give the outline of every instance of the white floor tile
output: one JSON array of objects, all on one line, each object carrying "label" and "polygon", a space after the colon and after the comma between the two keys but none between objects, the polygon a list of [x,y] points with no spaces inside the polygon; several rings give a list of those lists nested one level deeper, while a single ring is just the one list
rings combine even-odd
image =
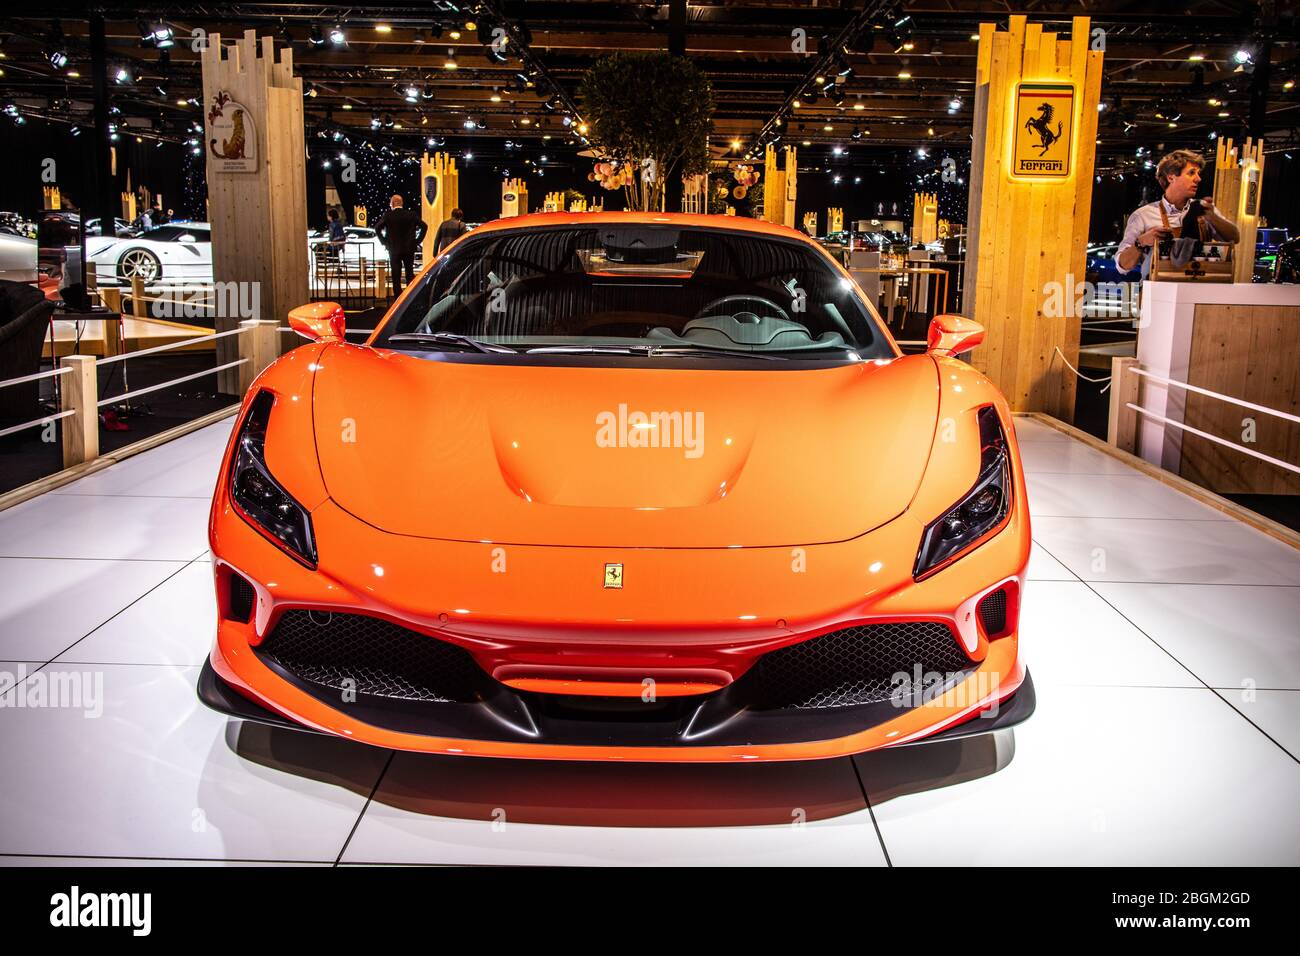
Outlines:
[{"label": "white floor tile", "polygon": [[1173,687],[1203,687],[1200,681],[1083,583],[1037,581],[1026,585],[1020,625],[1021,651],[1037,685],[1101,685]]},{"label": "white floor tile", "polygon": [[182,562],[33,559],[0,558],[0,657],[11,660],[48,661],[187,565]]},{"label": "white floor tile", "polygon": [[190,561],[207,549],[207,521],[210,501],[198,498],[56,495],[42,495],[0,513],[0,557],[30,557],[173,560]]},{"label": "white floor tile", "polygon": [[1044,580],[1077,581],[1077,577],[1039,544],[1035,541],[1032,548],[1027,573],[1027,579],[1031,581]]},{"label": "white floor tile", "polygon": [[1244,525],[1231,521],[1184,521],[1095,518],[1038,517],[1033,519],[1033,537],[1083,580],[1103,582],[1131,582],[1270,584],[1300,585],[1300,552]]},{"label": "white floor tile", "polygon": [[1036,442],[1041,441],[1064,442],[1074,442],[1075,440],[1059,430],[1026,417],[1017,416],[1012,419],[1018,442]]},{"label": "white floor tile", "polygon": [[1108,601],[1204,681],[1215,688],[1243,687],[1300,689],[1300,587],[1122,584],[1096,584],[1096,590]]},{"label": "white floor tile", "polygon": [[849,760],[778,764],[696,766],[492,760],[397,754],[349,845],[342,862],[706,865],[763,864],[879,865],[884,862],[876,832]]},{"label": "white floor tile", "polygon": [[1027,473],[1026,478],[1031,517],[1035,520],[1041,517],[1159,518],[1215,521],[1233,521],[1230,517],[1144,475],[1085,475],[1042,473]]},{"label": "white floor tile", "polygon": [[232,417],[122,461],[55,490],[55,495],[113,495],[211,498],[220,461],[232,427]]},{"label": "white floor tile", "polygon": [[1038,712],[1015,729],[1015,755],[1003,769],[950,785],[912,782],[926,777],[925,756],[903,750],[862,755],[857,758],[890,859],[896,865],[1295,865],[1300,863],[1300,816],[1293,811],[1300,791],[1300,766],[1208,689],[1079,688],[1038,686]]},{"label": "white floor tile", "polygon": [[1288,690],[1219,691],[1222,697],[1291,754],[1295,759],[1300,760],[1300,691]]},{"label": "white floor tile", "polygon": [[53,664],[65,675],[80,671],[102,675],[104,710],[98,719],[72,708],[0,708],[0,750],[5,756],[5,771],[0,777],[0,854],[321,861],[337,857],[388,757],[388,752],[314,734],[282,731],[227,720],[203,706],[194,694],[198,668],[113,665],[91,668]]},{"label": "white floor tile", "polygon": [[1077,441],[1042,441],[1034,440],[1022,442],[1020,449],[1021,462],[1027,474],[1052,473],[1079,475],[1134,475],[1133,469],[1117,459]]},{"label": "white floor tile", "polygon": [[210,652],[215,635],[217,611],[211,562],[197,559],[59,656],[58,663],[77,662],[102,663],[202,665]]}]

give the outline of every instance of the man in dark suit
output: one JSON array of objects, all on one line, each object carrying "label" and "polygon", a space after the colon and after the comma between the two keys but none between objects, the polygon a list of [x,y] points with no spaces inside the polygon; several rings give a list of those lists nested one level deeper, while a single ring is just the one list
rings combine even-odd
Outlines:
[{"label": "man in dark suit", "polygon": [[467,231],[467,227],[464,221],[464,212],[459,208],[453,208],[450,218],[441,223],[436,234],[435,249],[435,256]]},{"label": "man in dark suit", "polygon": [[389,211],[382,216],[376,226],[376,233],[388,250],[390,263],[390,274],[394,296],[398,295],[407,283],[414,279],[414,261],[416,250],[423,238],[427,228],[418,213],[404,208],[402,196],[394,194],[391,198]]}]

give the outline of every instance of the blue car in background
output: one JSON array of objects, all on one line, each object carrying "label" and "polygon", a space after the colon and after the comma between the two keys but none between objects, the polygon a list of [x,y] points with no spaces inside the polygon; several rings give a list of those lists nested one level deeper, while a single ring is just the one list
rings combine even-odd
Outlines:
[{"label": "blue car in background", "polygon": [[1136,268],[1127,273],[1121,273],[1114,259],[1118,249],[1118,242],[1089,246],[1086,251],[1086,280],[1095,285],[1103,283],[1123,283],[1140,281],[1141,271]]}]

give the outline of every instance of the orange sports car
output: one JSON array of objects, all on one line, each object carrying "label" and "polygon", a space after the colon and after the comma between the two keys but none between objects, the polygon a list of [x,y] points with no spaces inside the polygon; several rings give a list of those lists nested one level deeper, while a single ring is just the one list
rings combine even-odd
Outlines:
[{"label": "orange sports car", "polygon": [[983,330],[959,316],[940,315],[931,325],[927,353],[904,356],[850,275],[811,239],[791,229],[741,218],[652,214],[546,214],[496,221],[459,238],[410,284],[364,345],[346,342],[343,310],[329,302],[295,309],[289,321],[308,340],[263,371],[247,394],[222,463],[209,521],[219,614],[216,643],[198,687],[203,702],[225,713],[411,751],[588,760],[713,761],[821,758],[994,730],[1020,722],[1034,710],[1033,688],[1018,653],[1018,619],[1031,540],[1025,488],[1008,404],[984,376],[954,356],[978,344]]}]

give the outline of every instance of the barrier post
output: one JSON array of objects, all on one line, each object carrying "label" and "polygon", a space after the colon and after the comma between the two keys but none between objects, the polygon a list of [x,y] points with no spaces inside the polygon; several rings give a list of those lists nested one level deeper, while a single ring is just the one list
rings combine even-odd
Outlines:
[{"label": "barrier post", "polygon": [[145,284],[143,278],[137,275],[132,277],[131,281],[132,297],[132,313],[135,317],[144,318],[148,318],[148,308],[145,299]]},{"label": "barrier post", "polygon": [[1113,357],[1107,437],[1108,443],[1127,452],[1136,453],[1137,413],[1126,406],[1130,403],[1138,405],[1139,389],[1139,376],[1130,371],[1139,363],[1135,357]]},{"label": "barrier post", "polygon": [[60,367],[71,368],[71,372],[61,377],[61,411],[71,410],[75,413],[61,420],[63,468],[67,468],[98,457],[99,451],[96,362],[94,356],[70,355],[60,359]]},{"label": "barrier post", "polygon": [[256,376],[275,360],[279,353],[278,344],[278,323],[271,320],[246,320],[240,322],[241,334],[237,336],[238,346],[238,357],[248,361],[238,368],[239,385],[241,396],[247,392]]}]

